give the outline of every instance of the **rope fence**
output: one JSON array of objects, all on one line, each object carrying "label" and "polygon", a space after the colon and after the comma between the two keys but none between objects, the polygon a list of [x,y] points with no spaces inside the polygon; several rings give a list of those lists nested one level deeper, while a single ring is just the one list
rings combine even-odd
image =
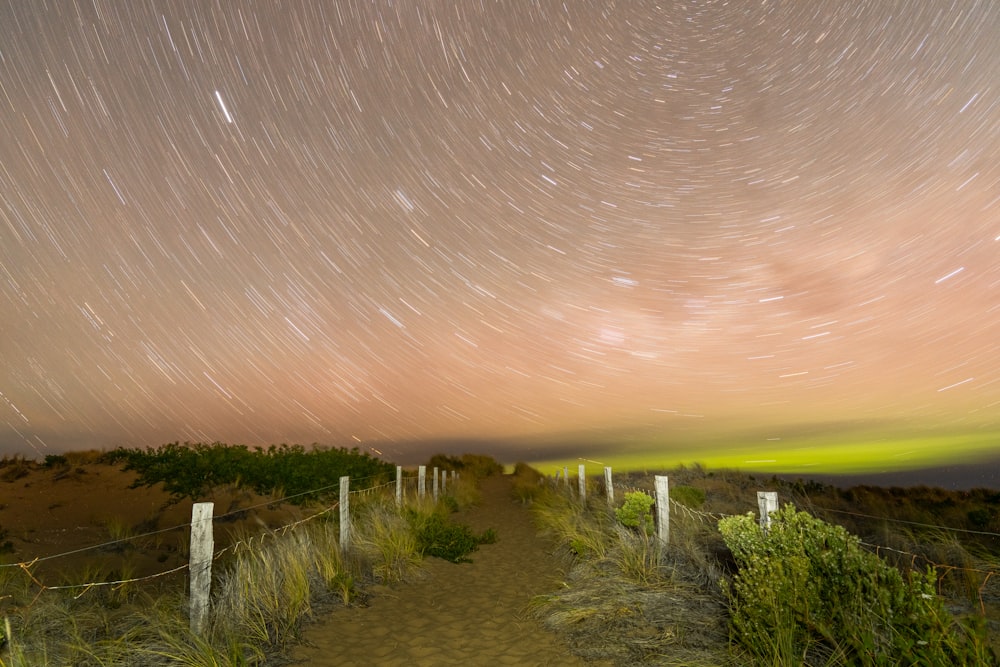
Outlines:
[{"label": "rope fence", "polygon": [[[81,591],[73,598],[77,600],[93,589],[138,584],[169,576],[192,568],[192,561],[153,574],[102,581],[93,581],[71,584],[49,585],[40,580],[33,569],[37,564],[96,550],[113,548],[121,545],[180,530],[195,529],[194,521],[58,553],[10,563],[0,563],[0,568],[18,568],[39,589],[32,600],[31,605],[46,591]],[[328,515],[338,510],[346,499],[343,495],[341,499],[305,517],[239,540],[223,548],[212,551],[210,561],[216,561],[228,553],[234,556],[263,546],[265,540],[281,538],[302,525]],[[417,491],[420,497],[424,497],[425,467],[421,465],[416,476],[402,475],[402,467],[397,467],[397,480],[348,491],[346,496],[367,497],[396,489],[398,499],[406,491]],[[211,517],[211,523],[215,523],[242,516],[265,507],[273,507],[306,496],[317,495],[339,488],[340,483],[264,501]],[[434,468],[434,490],[445,486],[446,471]],[[359,482],[370,481],[376,477],[365,477],[352,481]]]},{"label": "rope fence", "polygon": [[[940,594],[944,580],[951,573],[965,573],[982,579],[976,590],[981,614],[986,614],[984,593],[990,580],[999,580],[1000,569],[991,567],[972,567],[950,563],[940,563],[928,556],[893,547],[872,543],[859,539],[859,544],[881,558],[885,558],[885,553],[908,559],[910,570],[916,570],[919,562],[931,568],[937,573],[938,590]],[[711,525],[717,524],[721,519],[738,515],[715,512],[708,512],[696,509],[670,498],[667,492],[667,476],[656,476],[655,505],[670,508],[665,512],[657,512],[657,529],[661,540],[665,545],[668,541],[669,529],[669,514],[673,512],[680,513],[693,520]],[[946,526],[818,506],[809,501],[810,509],[817,512],[826,512],[935,530],[983,537],[1000,538],[1000,533]],[[613,505],[613,488],[649,493],[635,486],[615,485],[611,480],[611,467],[605,467],[603,476],[609,505]],[[768,511],[760,511],[761,526],[769,522],[769,513],[777,508],[777,494],[773,492],[758,492],[758,506],[763,510],[761,495],[773,495]],[[563,467],[561,481],[559,471],[550,480],[554,485],[572,493],[567,469]],[[585,467],[580,464],[578,481],[581,491],[585,488]],[[585,495],[581,493],[581,499],[586,500]]]},{"label": "rope fence", "polygon": [[[175,531],[193,529],[194,524],[190,522],[140,534],[24,561],[0,564],[0,568],[19,568],[39,590],[34,599],[46,591],[78,590],[77,599],[94,589],[144,583],[178,573],[191,568],[191,562],[148,575],[104,581],[94,581],[72,584],[50,585],[43,583],[32,570],[37,564],[100,549],[106,549]],[[938,572],[938,588],[950,573],[965,573],[983,578],[977,589],[980,608],[985,614],[984,590],[1000,569],[986,567],[973,567],[937,562],[926,555],[861,540],[860,544],[880,557],[890,553],[899,558],[908,559],[911,569],[916,569],[918,563],[923,563]],[[228,553],[234,555],[261,547],[267,539],[278,539],[301,526],[339,510],[346,497],[310,515],[237,541],[223,548],[211,551],[211,561],[216,561]],[[406,492],[415,491],[421,498],[427,493],[425,471],[422,465],[417,474],[404,476],[398,467],[397,480],[347,492],[347,496],[366,497],[396,489],[397,501]],[[1000,533],[966,529],[822,507],[813,505],[815,511],[970,535],[1000,538]],[[670,510],[664,514],[668,517],[670,512],[681,514],[692,520],[711,525],[734,514],[702,511],[679,502],[666,495],[666,501],[656,499]],[[265,507],[272,507],[304,496],[320,494],[335,489],[337,484],[322,487],[262,502],[212,517],[212,524]],[[444,472],[435,468],[433,484],[434,495],[447,484]],[[568,478],[563,478],[563,487],[571,489]],[[610,472],[605,472],[605,480],[610,480]],[[373,478],[361,478],[357,482],[369,481]],[[560,482],[558,473],[555,478],[556,485]],[[628,490],[642,490],[634,487]]]}]

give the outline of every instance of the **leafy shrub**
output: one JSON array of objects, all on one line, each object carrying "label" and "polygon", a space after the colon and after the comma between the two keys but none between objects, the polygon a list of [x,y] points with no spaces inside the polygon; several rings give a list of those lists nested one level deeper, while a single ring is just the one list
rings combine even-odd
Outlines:
[{"label": "leafy shrub", "polygon": [[615,514],[618,520],[622,525],[639,530],[648,535],[653,533],[654,525],[652,510],[655,500],[649,495],[642,491],[625,492],[623,505],[615,510]]},{"label": "leafy shrub", "polygon": [[308,450],[299,445],[283,445],[251,450],[241,445],[186,443],[182,445],[175,442],[152,450],[119,448],[108,453],[104,458],[111,463],[124,463],[124,470],[133,470],[139,475],[131,487],[150,486],[159,483],[176,499],[187,498],[198,500],[215,488],[232,485],[250,489],[262,495],[278,492],[294,504],[303,504],[338,494],[340,476],[350,476],[354,490],[376,485],[395,474],[395,466],[354,449],[313,447]]},{"label": "leafy shrub", "polygon": [[496,542],[496,533],[491,529],[478,536],[468,526],[451,521],[448,517],[439,512],[423,513],[412,509],[407,511],[407,517],[416,537],[418,553],[433,556],[456,563],[472,562],[467,556],[482,544]]},{"label": "leafy shrub", "polygon": [[830,525],[788,505],[775,514],[766,534],[752,515],[728,517],[719,522],[719,529],[740,568],[727,588],[732,608],[732,623],[735,639],[764,664],[817,664],[894,665],[904,655],[908,664],[934,665],[961,664],[995,664],[995,658],[978,629],[961,626],[949,615],[935,591],[935,573],[911,573],[908,579],[873,554],[863,550],[858,539],[839,526]]}]

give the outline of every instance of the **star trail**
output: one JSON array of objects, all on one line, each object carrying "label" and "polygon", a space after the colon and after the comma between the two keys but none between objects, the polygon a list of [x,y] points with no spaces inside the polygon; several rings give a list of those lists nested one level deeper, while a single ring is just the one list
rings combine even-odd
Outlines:
[{"label": "star trail", "polygon": [[1000,413],[1000,9],[994,2],[590,1],[404,2],[6,1],[0,13],[0,452],[44,453],[89,447],[153,446],[174,440],[378,446],[398,455],[409,442],[440,438],[507,439],[683,430],[872,420],[997,429]]}]

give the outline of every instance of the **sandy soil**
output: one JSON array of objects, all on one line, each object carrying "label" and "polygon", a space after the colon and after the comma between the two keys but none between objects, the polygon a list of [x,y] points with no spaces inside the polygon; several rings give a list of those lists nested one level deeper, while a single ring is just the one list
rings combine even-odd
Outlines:
[{"label": "sandy soil", "polygon": [[456,517],[477,531],[494,528],[499,538],[495,544],[482,546],[472,555],[473,563],[456,564],[433,558],[427,560],[421,576],[403,584],[377,589],[368,607],[337,608],[304,632],[305,645],[296,648],[291,655],[297,664],[319,666],[376,664],[385,666],[493,665],[583,665],[558,637],[546,631],[524,612],[533,596],[553,591],[561,585],[561,571],[546,542],[537,537],[527,509],[511,500],[509,478],[497,477],[486,480],[482,488],[483,502]]},{"label": "sandy soil", "polygon": [[[136,475],[107,464],[87,463],[51,470],[34,463],[0,466],[0,531],[6,532],[0,543],[9,542],[15,551],[0,555],[4,563],[36,561],[29,570],[45,585],[80,583],[79,576],[127,572],[132,576],[142,576],[164,571],[185,564],[190,536],[186,526],[191,520],[191,499],[173,503],[160,486],[129,489]],[[214,516],[236,511],[230,519],[216,522],[216,545],[220,548],[242,531],[260,532],[261,526],[277,527],[299,518],[299,509],[288,505],[267,508],[267,499],[244,492],[220,490],[201,500],[215,502]],[[131,537],[156,531],[162,532],[112,545],[105,544],[116,538]],[[239,510],[261,505],[249,511]]]}]

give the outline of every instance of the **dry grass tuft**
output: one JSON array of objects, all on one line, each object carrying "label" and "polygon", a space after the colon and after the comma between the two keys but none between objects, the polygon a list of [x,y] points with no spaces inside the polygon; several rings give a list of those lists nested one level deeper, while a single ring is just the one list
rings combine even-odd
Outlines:
[{"label": "dry grass tuft", "polygon": [[704,546],[710,532],[677,518],[678,524],[685,524],[687,537],[665,548],[656,536],[618,524],[602,498],[582,505],[563,488],[542,487],[534,496],[532,509],[541,531],[558,541],[569,564],[565,589],[534,599],[528,611],[546,627],[565,636],[577,655],[588,661],[608,661],[622,665],[650,664],[665,665],[735,665],[728,651],[728,619],[726,603],[717,582],[721,570]]}]

